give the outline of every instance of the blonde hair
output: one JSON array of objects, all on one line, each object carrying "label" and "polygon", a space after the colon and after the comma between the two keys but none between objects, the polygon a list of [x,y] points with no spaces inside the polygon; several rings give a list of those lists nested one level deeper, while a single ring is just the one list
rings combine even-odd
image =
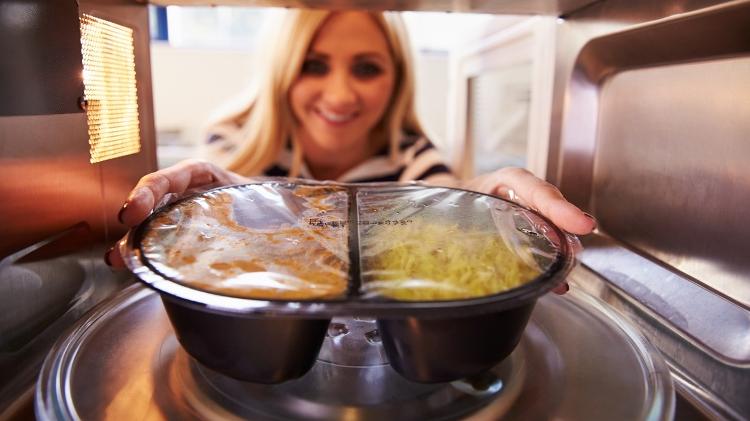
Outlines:
[{"label": "blonde hair", "polygon": [[[257,175],[273,163],[288,140],[292,141],[292,166],[290,176],[299,176],[302,160],[301,146],[294,136],[295,119],[287,95],[290,88],[298,76],[304,59],[311,43],[318,30],[333,12],[322,10],[293,9],[289,11],[275,38],[267,55],[268,65],[258,86],[257,94],[251,104],[241,111],[223,119],[219,124],[241,124],[240,142],[226,168],[244,175]],[[423,135],[423,131],[416,114],[414,97],[415,87],[411,54],[405,27],[399,15],[391,12],[368,12],[380,26],[389,44],[396,71],[396,81],[391,101],[380,121],[372,131],[371,141],[381,143],[390,142],[390,159],[397,160],[399,156],[399,142],[404,132]]]}]

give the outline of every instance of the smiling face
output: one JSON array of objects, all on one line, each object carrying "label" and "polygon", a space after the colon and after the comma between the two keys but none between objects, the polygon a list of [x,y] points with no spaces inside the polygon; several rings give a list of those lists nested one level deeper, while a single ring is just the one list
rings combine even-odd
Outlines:
[{"label": "smiling face", "polygon": [[368,144],[369,134],[381,119],[389,104],[396,80],[395,66],[386,37],[374,19],[365,12],[337,12],[327,18],[312,41],[297,79],[290,88],[289,98],[293,112],[298,124],[297,134],[308,162],[318,162],[324,166],[347,161],[361,161],[372,151]]}]

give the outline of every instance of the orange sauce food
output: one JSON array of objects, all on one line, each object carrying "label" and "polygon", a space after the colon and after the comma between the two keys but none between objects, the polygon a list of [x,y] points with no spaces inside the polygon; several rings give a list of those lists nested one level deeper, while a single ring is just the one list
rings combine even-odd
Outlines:
[{"label": "orange sauce food", "polygon": [[141,243],[144,254],[154,267],[163,274],[187,286],[224,295],[263,299],[305,299],[342,297],[347,290],[349,261],[346,229],[306,224],[304,214],[318,215],[331,209],[331,205],[313,194],[311,200],[301,198],[311,192],[294,190],[295,196],[299,196],[305,210],[299,216],[299,220],[262,228],[250,228],[239,223],[234,215],[235,196],[227,191],[212,192],[180,203],[151,220]]}]

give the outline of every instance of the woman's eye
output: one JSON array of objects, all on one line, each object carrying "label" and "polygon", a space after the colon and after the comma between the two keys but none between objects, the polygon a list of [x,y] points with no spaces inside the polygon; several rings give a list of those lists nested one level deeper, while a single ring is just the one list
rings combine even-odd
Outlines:
[{"label": "woman's eye", "polygon": [[374,77],[380,75],[383,71],[381,67],[377,64],[369,62],[360,62],[362,63],[357,63],[352,67],[352,71],[355,76],[361,78],[366,79]]},{"label": "woman's eye", "polygon": [[308,59],[303,62],[301,73],[308,75],[325,75],[328,71],[328,65],[324,61],[317,59]]}]

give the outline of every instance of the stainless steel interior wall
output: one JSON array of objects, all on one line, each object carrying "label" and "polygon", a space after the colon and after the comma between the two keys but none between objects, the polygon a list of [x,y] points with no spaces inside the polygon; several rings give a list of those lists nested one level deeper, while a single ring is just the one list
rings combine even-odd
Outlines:
[{"label": "stainless steel interior wall", "polygon": [[78,98],[83,95],[83,81],[81,75],[81,58],[79,28],[77,21],[77,6],[74,0],[47,2],[20,0],[8,0],[0,3],[0,76],[0,116],[12,116],[79,113]]},{"label": "stainless steel interior wall", "polygon": [[745,221],[750,200],[750,141],[750,31],[750,1],[669,1],[661,2],[608,0],[587,7],[559,21],[548,176],[570,200],[591,212],[599,221],[598,233],[585,238],[581,262],[613,291],[601,297],[622,311],[663,352],[670,365],[679,391],[714,418],[745,419],[750,410],[745,391],[750,387],[750,261],[745,243],[750,227]]},{"label": "stainless steel interior wall", "polygon": [[[129,276],[112,271],[104,265],[102,257],[105,246],[112,244],[126,229],[115,220],[117,213],[129,191],[141,176],[156,168],[154,125],[150,74],[148,12],[146,5],[124,0],[107,2],[24,0],[0,2],[0,53],[2,57],[0,132],[0,303],[0,411],[0,419],[28,419],[32,417],[31,402],[34,381],[44,357],[57,338],[89,309],[132,281]],[[134,40],[141,149],[139,153],[91,164],[87,115],[77,104],[84,93],[79,13],[88,13],[134,29]],[[17,261],[28,247],[47,243],[51,242],[22,261]],[[33,94],[33,101],[16,101],[14,97],[25,92]]]},{"label": "stainless steel interior wall", "polygon": [[[17,86],[8,93],[15,95],[26,86],[35,86],[38,91],[34,94],[49,99],[29,102],[16,101],[3,90],[0,120],[0,217],[0,258],[78,223],[89,226],[90,238],[99,243],[113,241],[125,231],[116,220],[116,215],[129,190],[141,176],[156,168],[155,145],[149,51],[148,11],[145,5],[126,1],[82,2],[78,5],[75,1],[54,2],[40,1],[4,2],[0,5],[2,33],[3,77],[2,86]],[[142,149],[139,153],[95,164],[90,163],[86,115],[77,105],[83,93],[79,13],[89,13],[134,28],[135,34],[136,68]],[[27,60],[16,66],[6,58],[18,57],[12,53],[20,49],[29,49],[28,55],[48,55],[53,61]],[[47,42],[59,38],[66,38],[66,42]],[[22,35],[14,36],[13,31],[21,31]]]},{"label": "stainless steel interior wall", "polygon": [[742,246],[750,231],[750,226],[743,222],[746,204],[750,203],[750,174],[744,158],[750,155],[747,134],[750,130],[750,41],[747,29],[750,25],[750,2],[729,2],[693,12],[678,13],[673,17],[631,29],[621,28],[591,38],[575,54],[564,85],[565,108],[557,106],[563,117],[558,123],[558,155],[556,172],[549,175],[573,201],[590,210],[598,218],[601,230],[667,264],[750,308],[750,265]]}]

